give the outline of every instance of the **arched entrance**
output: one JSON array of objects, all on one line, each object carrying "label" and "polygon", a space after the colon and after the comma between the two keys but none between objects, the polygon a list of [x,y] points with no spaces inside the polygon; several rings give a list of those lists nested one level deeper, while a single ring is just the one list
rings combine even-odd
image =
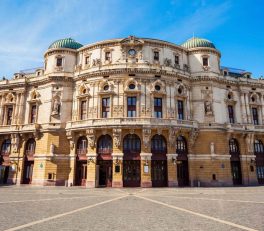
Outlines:
[{"label": "arched entrance", "polygon": [[256,156],[256,172],[259,185],[260,184],[264,184],[264,148],[263,143],[259,140],[255,140],[254,145],[254,153]]},{"label": "arched entrance", "polygon": [[167,155],[166,157],[167,152],[167,148],[166,139],[161,135],[154,135],[151,140],[151,151],[152,155],[151,160],[151,170],[152,186],[155,187],[164,187],[168,186],[167,177]]},{"label": "arched entrance", "polygon": [[97,165],[99,165],[99,186],[104,187],[112,187],[112,163],[113,165],[112,156],[112,149],[113,145],[112,138],[110,135],[103,135],[98,139],[97,146]]},{"label": "arched entrance", "polygon": [[241,185],[242,183],[241,165],[240,160],[240,153],[238,141],[235,139],[233,138],[229,140],[229,152],[231,156],[231,160],[230,158],[231,164],[231,170],[233,182],[233,185]]},{"label": "arched entrance", "polygon": [[84,136],[80,136],[77,142],[76,155],[76,168],[75,181],[75,185],[80,186],[84,186],[86,185],[87,173],[87,155],[86,157],[87,151],[87,138]]},{"label": "arched entrance", "polygon": [[11,140],[9,139],[5,139],[3,143],[1,148],[1,152],[0,163],[1,161],[0,170],[0,184],[7,184],[8,182],[9,169],[10,161],[9,156],[11,152]]},{"label": "arched entrance", "polygon": [[31,184],[32,180],[34,164],[34,158],[36,143],[34,139],[35,138],[30,138],[26,143],[25,147],[24,160],[24,165],[23,178],[22,183],[25,184]]},{"label": "arched entrance", "polygon": [[188,160],[188,151],[186,139],[182,136],[178,136],[176,140],[176,153],[178,154],[176,164],[177,162],[177,174],[178,186],[182,187],[187,186],[189,186],[189,179]]},{"label": "arched entrance", "polygon": [[140,173],[141,173],[140,168],[140,161],[141,143],[140,139],[137,135],[133,134],[129,134],[124,137],[123,144],[123,150],[124,154],[123,161],[123,186],[126,187],[140,187],[141,176]]}]

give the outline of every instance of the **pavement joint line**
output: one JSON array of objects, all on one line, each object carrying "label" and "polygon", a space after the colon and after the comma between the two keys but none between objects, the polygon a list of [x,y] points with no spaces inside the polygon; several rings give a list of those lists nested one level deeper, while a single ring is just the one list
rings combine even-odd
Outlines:
[{"label": "pavement joint line", "polygon": [[162,195],[152,196],[151,194],[151,197],[171,197],[180,199],[184,199],[199,200],[208,200],[230,202],[246,203],[262,204],[264,204],[264,202],[260,201],[261,202],[255,201],[250,201],[240,200],[224,199],[208,198],[202,198],[201,196],[201,198],[182,197],[170,195],[165,196],[167,195],[160,196]]},{"label": "pavement joint line", "polygon": [[9,201],[0,202],[0,204],[19,203],[32,202],[52,201],[55,200],[64,200],[68,199],[66,200],[73,199],[87,199],[91,197],[109,197],[112,195],[104,195],[100,196],[96,195],[97,196],[89,196],[73,197],[62,197],[52,198],[48,198],[36,200],[35,199],[25,200]]},{"label": "pavement joint line", "polygon": [[128,197],[128,195],[124,195],[126,196],[123,196],[108,200],[91,205],[87,206],[77,209],[67,212],[59,214],[49,217],[42,219],[18,226],[4,230],[2,231],[14,231],[29,227],[31,226],[45,222],[56,219],[69,215],[85,210],[98,206],[105,204]]},{"label": "pavement joint line", "polygon": [[254,229],[241,225],[228,221],[227,221],[217,218],[200,213],[192,211],[193,210],[188,210],[183,208],[171,205],[155,200],[154,200],[144,197],[136,195],[133,195],[136,197],[153,203],[161,205],[177,210],[187,213],[197,216],[207,219],[211,220],[227,225],[237,228],[239,228],[243,230],[252,231],[259,231],[255,229]]}]

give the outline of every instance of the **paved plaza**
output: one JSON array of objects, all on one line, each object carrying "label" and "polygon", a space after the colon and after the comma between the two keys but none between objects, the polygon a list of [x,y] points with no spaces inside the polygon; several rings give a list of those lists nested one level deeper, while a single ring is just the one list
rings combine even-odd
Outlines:
[{"label": "paved plaza", "polygon": [[0,187],[0,230],[35,230],[39,231],[46,230],[101,230],[163,230],[217,230],[221,231],[234,230],[264,230],[264,187],[224,188],[125,188],[118,189],[112,188],[103,188],[91,189],[81,188],[17,186],[3,187]]}]

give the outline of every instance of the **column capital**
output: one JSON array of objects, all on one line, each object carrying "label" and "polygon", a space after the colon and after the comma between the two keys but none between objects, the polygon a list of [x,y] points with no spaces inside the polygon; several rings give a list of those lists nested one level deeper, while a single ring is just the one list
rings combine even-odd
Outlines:
[{"label": "column capital", "polygon": [[153,153],[140,153],[141,160],[151,160],[152,154]]},{"label": "column capital", "polygon": [[175,161],[178,156],[178,154],[176,153],[174,154],[166,154],[167,158],[167,160],[170,160],[175,159]]}]

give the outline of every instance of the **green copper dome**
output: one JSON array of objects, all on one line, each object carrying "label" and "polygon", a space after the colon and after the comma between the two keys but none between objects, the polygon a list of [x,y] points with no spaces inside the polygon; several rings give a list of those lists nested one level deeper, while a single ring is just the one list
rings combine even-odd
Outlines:
[{"label": "green copper dome", "polygon": [[52,43],[49,47],[49,49],[58,48],[62,48],[77,49],[81,48],[83,45],[75,41],[74,39],[70,38],[66,38],[64,39],[56,40],[56,41]]},{"label": "green copper dome", "polygon": [[215,45],[210,41],[205,39],[194,37],[190,39],[189,39],[180,46],[182,46],[188,49],[202,47],[214,48],[215,50]]}]

